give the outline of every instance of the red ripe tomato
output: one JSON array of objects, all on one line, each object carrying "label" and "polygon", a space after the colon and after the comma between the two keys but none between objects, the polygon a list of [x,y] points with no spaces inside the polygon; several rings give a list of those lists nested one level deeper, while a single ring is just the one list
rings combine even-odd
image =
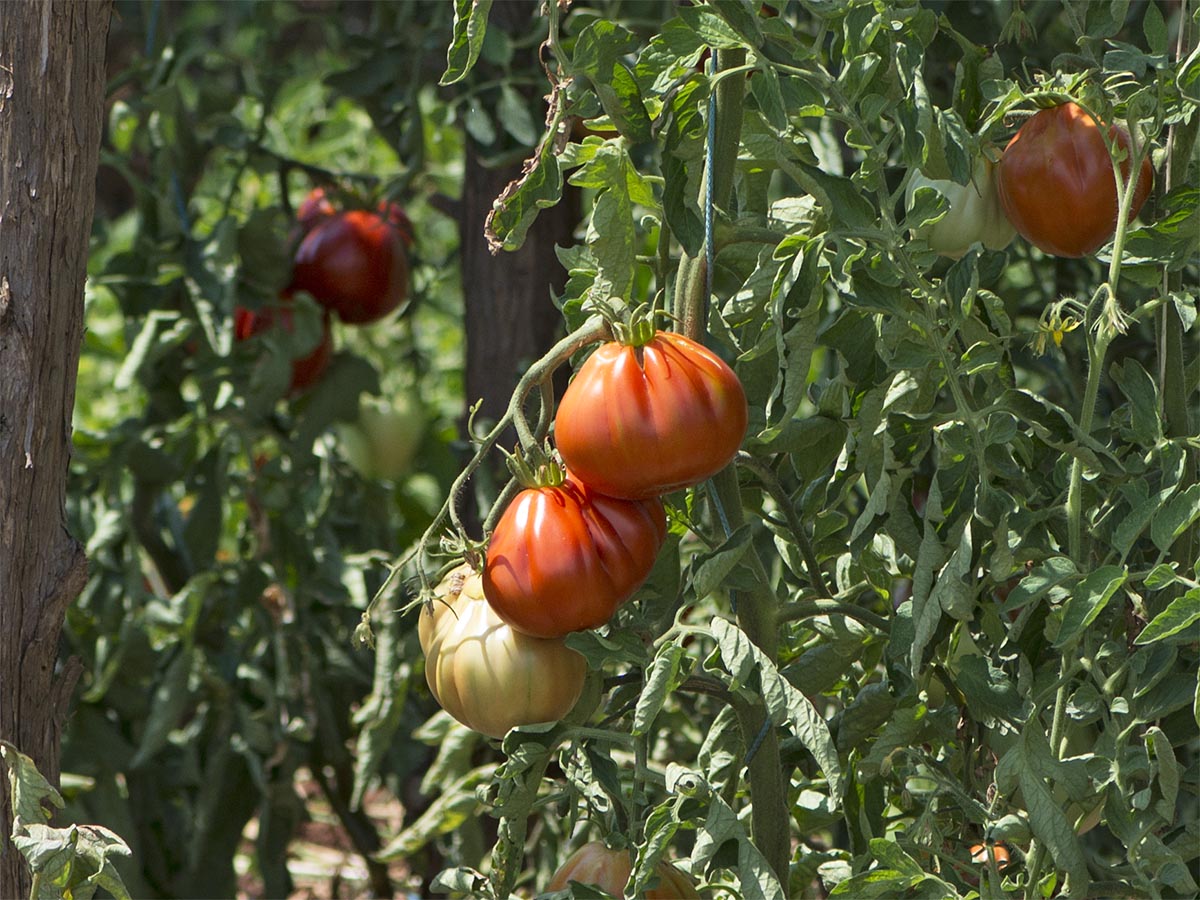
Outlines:
[{"label": "red ripe tomato", "polygon": [[425,658],[425,677],[435,699],[453,718],[474,730],[500,740],[514,726],[559,720],[571,710],[582,692],[587,672],[586,660],[560,640],[544,640],[524,635],[501,622],[484,598],[479,576],[464,564],[448,574],[435,590],[436,600],[419,615],[418,636]]},{"label": "red ripe tomato", "polygon": [[[1021,127],[1005,149],[997,169],[997,189],[1006,216],[1021,235],[1048,254],[1066,257],[1080,257],[1095,251],[1114,235],[1117,220],[1118,200],[1112,164],[1098,125],[1084,110],[1072,102],[1038,112]],[[1153,172],[1148,156],[1142,162],[1129,217],[1136,216],[1152,188]],[[1131,145],[1126,131],[1116,126],[1108,126],[1108,137],[1128,153]],[[1122,178],[1129,179],[1130,161],[1127,157],[1121,164]]]},{"label": "red ripe tomato", "polygon": [[408,290],[408,261],[403,238],[399,230],[375,212],[364,210],[352,210],[320,218],[303,237],[296,252],[290,290],[307,292],[346,323],[359,324],[375,321],[396,309],[406,299]]},{"label": "red ripe tomato", "polygon": [[731,367],[702,345],[676,333],[658,331],[650,341],[637,348],[613,341],[602,345],[583,363],[565,393],[555,418],[555,442],[564,462],[577,478],[599,492],[628,499],[645,499],[698,483],[724,468],[738,452],[747,426],[748,414],[744,389]]},{"label": "red ripe tomato", "polygon": [[[585,844],[571,855],[556,872],[545,889],[546,893],[566,889],[570,882],[594,886],[616,897],[622,897],[632,870],[631,854],[627,851],[611,849],[598,840]],[[655,870],[658,880],[658,886],[645,891],[644,900],[698,900],[699,896],[692,878],[665,860],[660,860]]]},{"label": "red ripe tomato", "polygon": [[[234,309],[234,332],[236,340],[244,341],[273,327],[279,327],[290,333],[294,330],[294,318],[290,297],[284,294],[277,305],[251,310],[239,306]],[[293,360],[290,391],[294,393],[306,389],[317,382],[329,364],[332,354],[333,345],[328,313],[323,318],[322,337],[318,345],[306,356]]]},{"label": "red ripe tomato", "polygon": [[500,618],[525,634],[548,638],[603,625],[647,578],[666,535],[665,513],[659,500],[627,501],[599,494],[569,473],[560,485],[527,488],[518,494],[503,514],[490,537],[482,580],[486,597]]}]

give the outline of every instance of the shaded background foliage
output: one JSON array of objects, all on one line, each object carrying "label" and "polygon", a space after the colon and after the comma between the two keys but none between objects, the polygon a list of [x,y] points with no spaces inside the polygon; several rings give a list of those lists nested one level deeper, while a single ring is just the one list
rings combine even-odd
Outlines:
[{"label": "shaded background foliage", "polygon": [[[89,277],[70,505],[74,533],[86,536],[92,578],[68,619],[63,651],[85,663],[62,757],[69,817],[112,827],[134,851],[120,870],[133,896],[232,896],[238,852],[266,897],[294,890],[286,853],[319,792],[368,866],[368,890],[390,896],[401,859],[417,892],[449,887],[480,893],[536,890],[581,837],[621,831],[637,849],[639,885],[668,846],[700,880],[742,896],[954,896],[1022,890],[1031,869],[1048,878],[1039,890],[1129,896],[1194,896],[1198,822],[1195,421],[1195,355],[1197,62],[1175,63],[1175,37],[1191,9],[1179,3],[583,3],[523,22],[472,3],[120,3],[112,37],[108,124]],[[551,206],[570,220],[550,238],[531,231],[528,246],[557,247],[560,269],[541,261],[541,345],[584,320],[583,300],[674,294],[679,259],[701,254],[708,79],[702,63],[713,50],[747,59],[743,107],[720,152],[732,155],[730,200],[717,211],[712,341],[736,365],[752,404],[741,490],[748,523],[726,535],[705,490],[670,497],[673,532],[648,584],[608,631],[572,637],[597,674],[592,705],[569,724],[489,743],[438,713],[424,684],[414,616],[394,614],[412,583],[392,581],[375,616],[373,652],[351,638],[389,569],[429,525],[465,455],[459,423],[478,393],[465,388],[463,256],[484,222],[464,208],[464,183],[523,161],[543,137],[548,73],[564,77],[557,116],[577,140],[543,143],[530,177],[494,221],[497,240],[518,246]],[[938,208],[902,208],[909,170],[965,181],[978,147],[1007,140],[1038,73],[1058,73],[1039,88],[1083,97],[1152,141],[1157,187],[1130,236],[1118,294],[1125,313],[1158,304],[1111,341],[1089,434],[1079,428],[1096,318],[1056,339],[1044,310],[1066,294],[1085,304],[1109,272],[1106,258],[1052,259],[1024,244],[941,261],[906,231]],[[296,333],[240,345],[232,341],[232,307],[268,303],[288,281],[291,211],[314,184],[399,199],[414,221],[412,305],[401,315],[369,328],[338,327],[335,363],[313,391],[287,399],[288,354],[314,345],[318,313],[302,302]],[[789,779],[790,872],[774,874],[739,816],[754,799],[732,697],[770,717]],[[349,465],[338,427],[353,421],[358,394],[416,397],[427,423],[412,472],[393,480],[365,477]],[[728,618],[738,595],[765,585],[780,604],[778,654],[762,654]],[[1073,458],[1084,463],[1085,553],[1071,549],[1065,504]],[[1006,881],[970,862],[968,844],[1006,841],[1015,859]],[[362,802],[381,789],[404,806],[403,828],[386,834]],[[486,510],[498,484],[482,478],[473,500]],[[509,390],[515,370],[486,376]]]}]

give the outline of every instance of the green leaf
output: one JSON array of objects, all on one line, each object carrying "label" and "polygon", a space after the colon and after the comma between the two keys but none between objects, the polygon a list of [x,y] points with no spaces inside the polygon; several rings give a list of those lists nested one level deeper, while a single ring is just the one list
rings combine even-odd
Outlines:
[{"label": "green leaf", "polygon": [[1128,571],[1125,567],[1112,565],[1099,568],[1090,573],[1077,584],[1067,602],[1059,632],[1054,642],[1055,648],[1062,648],[1073,642],[1099,616],[1118,589],[1124,584],[1128,577]]},{"label": "green leaf", "polygon": [[1194,104],[1200,105],[1200,46],[1196,46],[1180,67],[1176,76],[1176,84],[1183,97]]},{"label": "green leaf", "polygon": [[841,718],[837,733],[837,746],[839,753],[846,754],[856,749],[879,728],[887,722],[896,706],[896,700],[887,684],[875,682],[861,688],[854,699],[846,708]]},{"label": "green leaf", "polygon": [[476,794],[477,786],[490,782],[499,767],[495,764],[488,764],[470,771],[446,787],[433,803],[414,821],[406,827],[375,854],[375,858],[383,862],[408,858],[438,836],[452,833],[461,828],[464,822],[476,815],[480,802]]},{"label": "green leaf", "polygon": [[[1006,794],[1019,785],[1029,817],[1029,823],[1035,837],[1048,848],[1056,865],[1068,874],[1069,885],[1064,897],[1086,897],[1089,881],[1087,865],[1079,840],[1059,803],[1043,779],[1063,768],[1054,758],[1038,717],[1032,717],[1025,725],[1021,737],[1005,755],[999,768],[1005,770]],[[1086,790],[1086,780],[1076,787],[1081,790]],[[1001,781],[1001,773],[998,769],[997,778]]]},{"label": "green leaf", "polygon": [[651,123],[642,99],[641,90],[633,73],[623,58],[627,54],[636,53],[639,43],[634,35],[620,25],[604,19],[598,19],[586,26],[576,40],[570,67],[573,73],[587,78],[591,83],[605,111],[623,136],[635,144],[651,140]]},{"label": "green leaf", "polygon": [[712,594],[720,587],[734,567],[739,563],[751,544],[751,529],[749,525],[744,525],[738,529],[722,544],[711,552],[698,555],[693,562],[693,585],[697,598],[703,598]]},{"label": "green leaf", "polygon": [[773,661],[735,625],[723,619],[713,619],[711,628],[726,667],[735,680],[735,686],[748,684],[756,674],[771,721],[787,727],[812,754],[829,782],[831,797],[840,795],[842,775],[837,753],[827,724],[808,698],[794,687],[780,674]]},{"label": "green leaf", "polygon": [[1150,52],[1157,55],[1165,55],[1168,51],[1168,33],[1166,24],[1161,11],[1156,3],[1150,3],[1145,6],[1142,19],[1142,27]]},{"label": "green leaf", "polygon": [[497,108],[498,118],[507,133],[519,143],[531,147],[537,144],[541,135],[540,130],[529,110],[528,102],[510,84],[503,84],[501,88]]},{"label": "green leaf", "polygon": [[1144,737],[1148,754],[1152,755],[1157,771],[1157,778],[1162,797],[1156,806],[1158,813],[1165,822],[1172,823],[1176,820],[1175,813],[1180,784],[1180,769],[1169,738],[1157,725],[1147,729]]},{"label": "green leaf", "polygon": [[921,878],[925,874],[921,866],[901,848],[894,841],[882,838],[872,838],[869,843],[871,854],[883,867],[897,871],[906,876],[914,878]]},{"label": "green leaf", "polygon": [[[1135,640],[1134,644],[1143,645],[1153,643],[1172,636],[1190,627],[1200,619],[1200,588],[1193,588],[1182,597],[1176,599],[1162,612],[1157,615],[1142,631]],[[1195,640],[1199,635],[1191,635],[1188,640]]]},{"label": "green leaf", "polygon": [[734,49],[745,46],[752,46],[723,18],[713,9],[702,6],[679,7],[675,14],[709,46],[715,49]]},{"label": "green leaf", "polygon": [[1193,484],[1172,498],[1157,511],[1151,524],[1151,538],[1156,547],[1163,552],[1167,552],[1177,539],[1195,522],[1200,518],[1200,484]]},{"label": "green leaf", "polygon": [[536,153],[526,164],[526,169],[519,180],[510,185],[497,201],[488,219],[489,243],[507,251],[515,251],[522,246],[529,228],[541,209],[551,207],[558,203],[562,196],[563,180],[558,158],[554,153],[553,141],[543,141]]},{"label": "green leaf", "polygon": [[196,652],[190,647],[185,646],[180,648],[155,687],[137,751],[129,762],[129,769],[136,769],[144,765],[166,746],[171,733],[178,725],[192,700],[189,683]]},{"label": "green leaf", "polygon": [[444,86],[456,83],[466,77],[477,61],[485,37],[492,0],[455,0],[455,13],[451,43],[447,52],[447,67],[441,78],[439,83]]},{"label": "green leaf", "polygon": [[1135,359],[1127,359],[1122,362],[1113,364],[1111,370],[1114,380],[1128,399],[1132,430],[1135,438],[1142,446],[1153,447],[1161,437],[1162,430],[1158,412],[1159,407],[1158,394],[1154,381]]},{"label": "green leaf", "polygon": [[998,720],[1011,723],[1020,721],[1025,712],[1024,705],[1016,685],[1003,670],[994,667],[985,656],[969,655],[960,661],[954,683],[966,699],[972,718],[991,724]]},{"label": "green leaf", "polygon": [[779,76],[773,67],[764,66],[755,73],[750,82],[751,92],[769,125],[777,132],[782,134],[788,128],[788,116],[781,89]]},{"label": "green leaf", "polygon": [[659,651],[647,672],[644,686],[638,700],[633,719],[632,734],[639,735],[648,733],[669,694],[673,691],[686,679],[690,666],[686,667],[682,664],[690,658],[682,646],[672,643],[664,645]]},{"label": "green leaf", "polygon": [[60,794],[42,775],[31,758],[22,753],[11,743],[0,739],[0,755],[7,769],[12,812],[14,819],[25,824],[49,822],[50,814],[44,807],[45,802],[60,809],[66,804]]},{"label": "green leaf", "polygon": [[816,166],[793,160],[785,155],[781,146],[778,162],[784,172],[796,180],[802,189],[813,196],[834,225],[855,230],[864,229],[875,230],[878,226],[878,215],[873,205],[858,189],[854,182],[843,176],[827,173]]}]

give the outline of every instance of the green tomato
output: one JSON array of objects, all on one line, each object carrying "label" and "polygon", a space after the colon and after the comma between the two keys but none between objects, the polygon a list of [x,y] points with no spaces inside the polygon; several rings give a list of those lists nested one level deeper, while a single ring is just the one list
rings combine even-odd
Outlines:
[{"label": "green tomato", "polygon": [[339,425],[337,430],[343,455],[355,470],[365,477],[375,479],[399,480],[409,474],[426,425],[425,415],[415,396],[409,393],[399,393],[392,400],[364,395],[360,398],[358,418],[355,422]]},{"label": "green tomato", "polygon": [[929,179],[919,171],[913,173],[906,191],[906,208],[912,209],[916,191],[922,187],[936,189],[946,200],[949,208],[941,219],[916,231],[915,235],[926,239],[933,251],[941,255],[957,259],[964,255],[973,244],[978,243],[991,250],[1001,250],[1011,242],[1016,232],[1004,214],[996,187],[993,164],[981,155],[976,161],[970,183],[962,186],[952,181]]}]

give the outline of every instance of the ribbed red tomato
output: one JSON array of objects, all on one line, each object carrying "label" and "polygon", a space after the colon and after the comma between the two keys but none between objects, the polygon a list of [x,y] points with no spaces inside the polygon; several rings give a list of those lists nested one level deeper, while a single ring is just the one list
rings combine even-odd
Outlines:
[{"label": "ribbed red tomato", "polygon": [[582,691],[588,669],[584,658],[559,640],[545,640],[522,634],[501,621],[483,597],[480,577],[464,564],[448,574],[435,590],[436,598],[431,607],[421,611],[417,633],[425,658],[426,680],[435,699],[452,717],[473,730],[500,739],[515,726],[558,720],[572,710]]},{"label": "ribbed red tomato", "polygon": [[568,472],[561,485],[528,488],[520,492],[502,514],[491,536],[483,574],[485,596],[500,618],[525,634],[548,638],[603,625],[647,578],[666,535],[665,514],[660,500],[627,501],[599,494]]},{"label": "ribbed red tomato", "polygon": [[[1048,254],[1066,257],[1080,257],[1095,251],[1114,235],[1118,211],[1118,197],[1111,159],[1099,127],[1089,114],[1072,102],[1038,112],[1021,127],[1005,149],[997,169],[997,187],[1005,215],[1020,234]],[[1142,160],[1129,217],[1136,216],[1152,188],[1153,172],[1148,156]],[[1130,139],[1125,129],[1109,125],[1108,138],[1130,153]],[[1129,179],[1131,167],[1128,157],[1120,163],[1123,179]]]},{"label": "ribbed red tomato", "polygon": [[628,499],[649,498],[698,483],[724,468],[739,450],[748,422],[747,400],[739,378],[723,360],[699,343],[672,332],[659,331],[639,348],[616,342],[603,343],[580,368],[565,393],[555,418],[555,442],[564,462],[577,478],[599,492]]},{"label": "ribbed red tomato", "polygon": [[[234,311],[234,334],[237,341],[244,341],[273,327],[279,327],[290,334],[294,329],[294,317],[291,298],[286,295],[280,297],[278,304],[253,310],[238,306]],[[318,345],[306,356],[293,360],[290,391],[294,393],[309,387],[317,382],[329,364],[333,348],[329,317],[326,312],[322,321],[322,336]]]},{"label": "ribbed red tomato", "polygon": [[[616,897],[622,897],[632,870],[630,851],[611,849],[598,840],[583,845],[567,859],[554,875],[545,889],[546,893],[566,889],[570,882],[594,886]],[[699,896],[692,878],[664,859],[655,868],[659,884],[644,893],[645,900],[698,900]]]},{"label": "ribbed red tomato", "polygon": [[399,307],[407,297],[409,274],[408,260],[402,231],[389,221],[372,211],[358,209],[323,216],[319,201],[310,213],[311,226],[301,240],[296,252],[290,290],[307,292],[346,323],[361,324],[377,320]]}]

